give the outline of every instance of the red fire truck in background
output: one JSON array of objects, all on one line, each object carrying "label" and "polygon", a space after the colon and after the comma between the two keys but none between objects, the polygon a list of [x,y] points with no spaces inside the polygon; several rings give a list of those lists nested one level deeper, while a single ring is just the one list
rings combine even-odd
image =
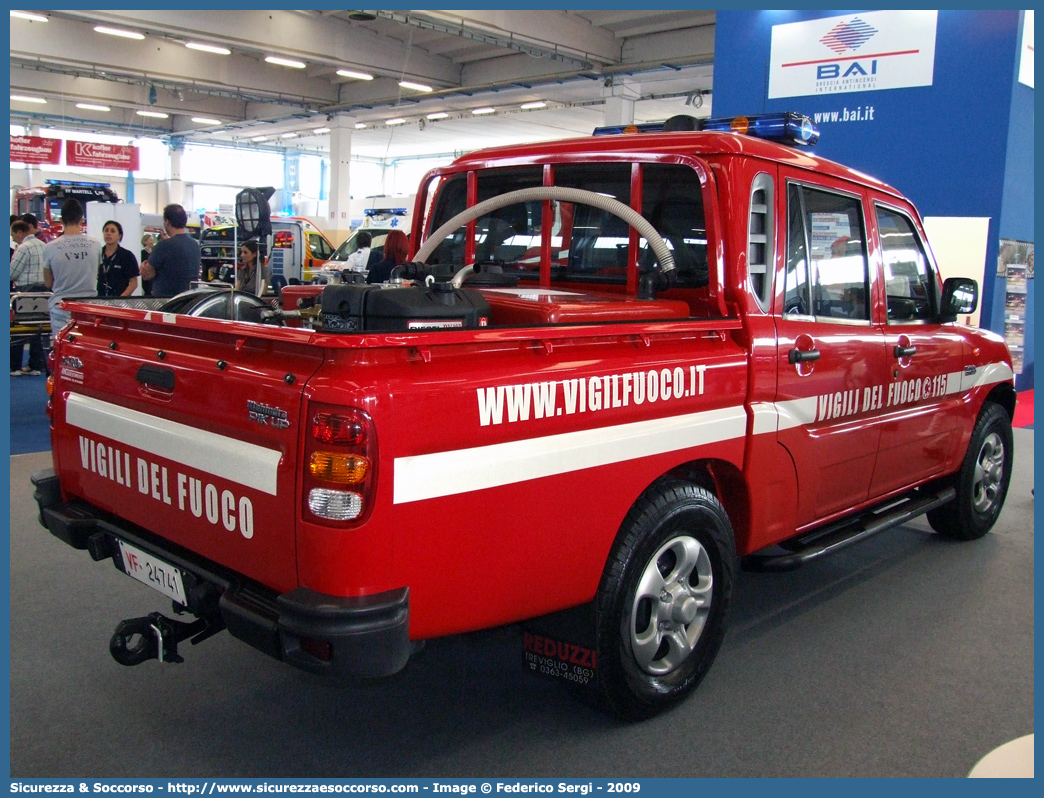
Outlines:
[{"label": "red fire truck in background", "polygon": [[73,198],[79,200],[86,210],[87,202],[119,202],[120,198],[108,183],[88,182],[61,180],[46,180],[44,186],[18,189],[15,196],[15,207],[13,213],[20,215],[32,212],[37,218],[40,230],[44,233],[48,240],[61,234],[62,230],[61,217],[61,206],[66,199]]}]

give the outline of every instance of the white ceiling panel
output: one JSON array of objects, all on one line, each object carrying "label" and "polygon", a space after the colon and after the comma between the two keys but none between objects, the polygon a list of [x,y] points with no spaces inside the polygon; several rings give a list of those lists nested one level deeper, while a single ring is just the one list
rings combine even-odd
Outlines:
[{"label": "white ceiling panel", "polygon": [[[368,11],[159,10],[43,11],[48,23],[11,18],[11,93],[46,97],[47,106],[11,102],[12,123],[58,125],[62,128],[178,137],[188,141],[248,144],[251,137],[296,132],[299,137],[276,142],[281,148],[327,152],[329,137],[311,132],[340,114],[367,126],[352,135],[352,152],[368,159],[404,158],[459,153],[486,146],[586,135],[603,122],[606,96],[633,98],[635,121],[652,121],[685,112],[704,117],[710,110],[715,13],[707,10],[548,10]],[[94,32],[96,24],[117,27],[143,34],[142,40],[119,39]],[[230,55],[217,55],[186,48],[188,40],[226,47]],[[302,70],[266,63],[265,56],[288,58],[304,63]],[[144,119],[135,113],[143,108],[169,113],[167,120]],[[338,68],[371,74],[372,81],[337,76]],[[109,113],[75,108],[78,101],[109,105]],[[431,86],[431,92],[403,89],[402,79]],[[545,109],[522,111],[521,103],[546,101]],[[221,120],[220,127],[194,123],[192,116]],[[494,107],[493,115],[473,116],[472,109]],[[408,119],[402,126],[385,125],[394,116]],[[427,113],[448,113],[448,119],[427,120]]]}]

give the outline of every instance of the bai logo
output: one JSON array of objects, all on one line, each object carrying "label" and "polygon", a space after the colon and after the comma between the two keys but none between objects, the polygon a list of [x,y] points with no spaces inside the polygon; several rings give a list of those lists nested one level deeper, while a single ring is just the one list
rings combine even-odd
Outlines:
[{"label": "bai logo", "polygon": [[[848,22],[841,22],[818,41],[841,57],[848,51],[856,51],[869,41],[879,31],[858,17]],[[877,59],[870,59],[869,63],[862,63],[858,60],[853,60],[842,73],[842,63],[829,63],[817,65],[817,80],[825,80],[858,76],[877,75]]]},{"label": "bai logo", "polygon": [[937,18],[937,11],[870,11],[861,13],[772,26],[769,83],[769,99],[836,93],[891,89],[932,85]]}]

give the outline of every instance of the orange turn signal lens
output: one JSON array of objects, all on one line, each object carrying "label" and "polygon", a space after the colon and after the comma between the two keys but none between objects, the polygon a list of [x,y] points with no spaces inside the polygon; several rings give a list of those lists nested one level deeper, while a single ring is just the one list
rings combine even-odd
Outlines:
[{"label": "orange turn signal lens", "polygon": [[733,119],[730,126],[732,132],[740,134],[747,134],[749,129],[749,121],[747,117],[740,116]]},{"label": "orange turn signal lens", "polygon": [[47,377],[45,383],[47,395],[52,397],[54,389],[54,378],[53,374]]},{"label": "orange turn signal lens", "polygon": [[311,454],[309,465],[309,469],[312,476],[323,481],[345,484],[357,484],[364,481],[370,469],[370,463],[368,458],[353,454],[344,454],[318,451]]}]

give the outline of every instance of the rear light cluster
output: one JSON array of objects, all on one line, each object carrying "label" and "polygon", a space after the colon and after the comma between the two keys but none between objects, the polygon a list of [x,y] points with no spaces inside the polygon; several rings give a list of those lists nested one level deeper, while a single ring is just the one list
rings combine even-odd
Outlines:
[{"label": "rear light cluster", "polygon": [[309,408],[309,432],[306,445],[304,493],[306,514],[328,522],[359,522],[369,513],[376,482],[377,446],[372,421],[364,412],[355,409],[320,405],[312,403]]},{"label": "rear light cluster", "polygon": [[48,398],[46,405],[46,414],[49,419],[53,420],[53,396],[55,384],[55,370],[56,356],[53,346],[47,354],[47,375],[45,383],[46,391]]}]

